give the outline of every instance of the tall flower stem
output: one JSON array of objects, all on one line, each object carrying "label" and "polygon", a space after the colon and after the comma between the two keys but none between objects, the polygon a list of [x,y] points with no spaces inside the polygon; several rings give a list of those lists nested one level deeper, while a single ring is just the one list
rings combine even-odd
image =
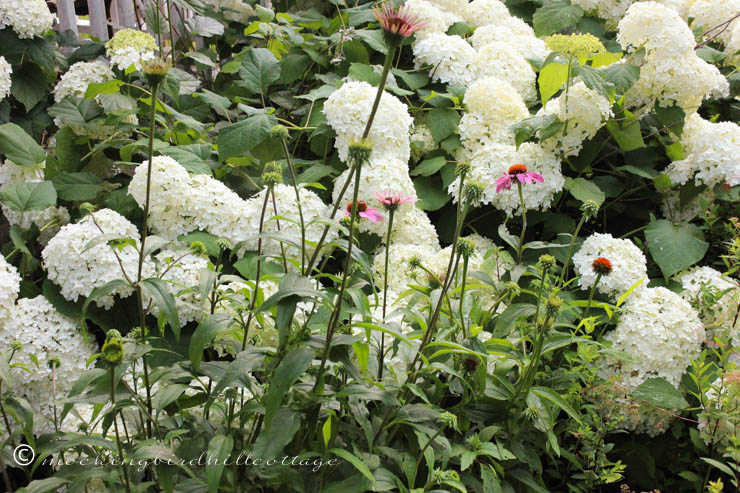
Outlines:
[{"label": "tall flower stem", "polygon": [[[146,240],[148,232],[148,221],[151,198],[151,188],[152,166],[154,147],[154,137],[156,125],[156,109],[158,92],[161,81],[159,77],[151,77],[151,94],[150,129],[148,147],[148,156],[146,186],[146,190],[142,224],[140,234],[140,247],[136,283],[136,290],[138,299],[139,319],[142,341],[146,345],[147,332],[146,327],[146,315],[144,309],[144,299],[141,285],[145,255]],[[152,405],[148,366],[146,354],[142,354],[142,358],[148,415],[152,416]],[[148,439],[152,437],[152,425],[151,420],[147,420],[146,426]]]},{"label": "tall flower stem", "polygon": [[565,117],[565,121],[563,131],[563,136],[567,136],[568,126],[568,101],[570,82],[572,71],[573,55],[568,56],[567,72],[564,101],[565,110],[564,111]]},{"label": "tall flower stem", "polygon": [[[383,324],[386,319],[387,301],[388,281],[389,259],[393,223],[395,212],[395,208],[390,208],[387,233],[386,238],[386,247],[384,263],[384,283],[383,294],[382,317]],[[385,333],[381,333],[381,339],[378,357],[378,380],[382,380],[383,370]]]},{"label": "tall flower stem", "polygon": [[[370,132],[384,89],[390,69],[392,65],[394,55],[397,45],[390,45],[386,56],[375,99],[367,122],[362,135],[363,140],[367,138]],[[358,163],[353,163],[347,178],[333,207],[330,215],[330,219],[334,219],[344,196],[352,180],[353,176],[357,171]],[[327,236],[330,226],[326,224],[305,271],[306,275],[310,273],[320,254],[320,251]]]},{"label": "tall flower stem", "polygon": [[464,310],[464,299],[467,279],[467,275],[469,262],[469,255],[463,255],[463,268],[461,290],[460,298],[459,303],[459,308],[460,322],[462,330],[463,338],[467,338],[467,332],[465,323]]},{"label": "tall flower stem", "polygon": [[518,192],[520,200],[522,211],[521,213],[522,217],[522,227],[520,235],[519,243],[517,251],[517,264],[521,264],[522,255],[524,246],[524,239],[527,226],[527,222],[526,209],[524,200],[523,195],[522,184],[519,182],[517,182]]},{"label": "tall flower stem", "polygon": [[121,443],[117,417],[117,411],[115,408],[115,368],[112,364],[110,367],[110,387],[111,405],[113,409],[113,422],[119,456],[121,470],[124,478],[124,482],[127,493],[131,493],[130,481],[129,480],[127,470],[124,463],[124,459],[123,448]]},{"label": "tall flower stem", "polygon": [[306,244],[306,230],[299,192],[296,172],[291,159],[289,150],[285,138],[280,138],[288,168],[290,173],[293,186],[295,192],[301,230],[301,275],[306,275],[307,271],[305,270],[306,256],[305,248]]},{"label": "tall flower stem", "polygon": [[584,317],[585,318],[587,318],[589,314],[594,295],[595,291],[600,280],[602,276],[602,274],[601,273],[597,273],[597,275],[593,285],[590,291],[589,298],[585,312]]},{"label": "tall flower stem", "polygon": [[587,215],[583,214],[580,220],[575,229],[570,241],[566,256],[565,261],[561,270],[560,276],[558,280],[558,286],[562,285],[568,272],[569,266],[570,261],[575,243],[578,235],[583,225],[587,219]]}]

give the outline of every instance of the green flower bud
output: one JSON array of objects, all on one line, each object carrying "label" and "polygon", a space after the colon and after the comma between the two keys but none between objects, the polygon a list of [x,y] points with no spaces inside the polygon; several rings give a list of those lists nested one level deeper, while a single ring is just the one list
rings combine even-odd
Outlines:
[{"label": "green flower bud", "polygon": [[61,362],[60,358],[54,355],[49,358],[48,362],[48,366],[51,368],[58,368],[61,364]]},{"label": "green flower bud", "polygon": [[561,307],[564,301],[554,292],[549,294],[547,302],[548,308],[550,310],[553,312],[557,312]]},{"label": "green flower bud", "polygon": [[167,60],[158,57],[148,61],[142,62],[142,70],[149,85],[152,86],[159,85],[164,79],[172,66],[171,62],[168,58]]},{"label": "green flower bud", "polygon": [[558,264],[554,256],[548,254],[544,254],[539,257],[539,263],[544,270],[549,270],[553,268]]},{"label": "green flower bud", "polygon": [[264,185],[271,187],[277,184],[282,183],[282,168],[277,162],[271,161],[266,163],[264,168],[262,174],[261,178]]},{"label": "green flower bud", "polygon": [[476,182],[470,182],[465,184],[464,191],[464,196],[466,201],[472,206],[476,205],[481,201],[485,187],[482,183]]},{"label": "green flower bud", "polygon": [[468,161],[461,161],[456,164],[455,172],[456,176],[465,176],[470,172],[471,168],[471,163]]},{"label": "green flower bud", "polygon": [[521,290],[520,286],[515,282],[510,281],[505,283],[505,289],[510,292],[515,296],[517,296],[520,294]]},{"label": "green flower bud", "polygon": [[457,416],[454,414],[446,411],[441,413],[436,421],[446,428],[448,427],[452,428],[456,430],[458,425]]},{"label": "green flower bud", "polygon": [[117,365],[121,362],[124,353],[123,340],[119,331],[113,329],[107,332],[106,338],[101,351],[105,360],[109,362],[112,365]]},{"label": "green flower bud", "polygon": [[271,135],[276,138],[283,140],[287,140],[289,136],[289,132],[288,128],[280,124],[276,124],[271,130]]},{"label": "green flower bud", "polygon": [[363,164],[369,160],[373,147],[373,141],[368,138],[364,139],[359,139],[351,140],[349,144],[349,156],[351,161]]},{"label": "green flower bud", "polygon": [[232,244],[230,240],[222,237],[217,239],[217,244],[220,250],[229,250],[232,248]]},{"label": "green flower bud", "polygon": [[79,207],[80,211],[85,212],[83,213],[91,214],[96,210],[96,206],[88,202],[83,202]]},{"label": "green flower bud", "polygon": [[207,248],[203,242],[199,241],[194,241],[189,244],[189,248],[190,252],[197,256],[203,257],[207,255]]},{"label": "green flower bud", "polygon": [[596,216],[599,210],[599,205],[595,201],[591,200],[587,200],[581,205],[580,210],[588,220]]},{"label": "green flower bud", "polygon": [[17,352],[22,350],[23,349],[23,345],[21,341],[15,340],[11,342],[11,348],[12,350]]},{"label": "green flower bud", "polygon": [[457,249],[461,256],[465,258],[470,258],[475,252],[475,246],[472,240],[465,238],[459,238],[457,242]]}]

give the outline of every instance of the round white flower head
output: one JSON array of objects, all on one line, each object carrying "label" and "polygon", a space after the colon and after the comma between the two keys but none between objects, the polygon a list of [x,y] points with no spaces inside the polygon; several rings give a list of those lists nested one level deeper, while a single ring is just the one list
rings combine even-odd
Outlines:
[{"label": "round white flower head", "polygon": [[[377,89],[366,82],[349,81],[345,83],[328,98],[324,105],[324,112],[328,123],[337,133],[335,144],[341,160],[347,162],[350,142],[355,139],[359,140],[363,133],[376,95]],[[409,115],[407,106],[394,96],[384,91],[368,137],[373,143],[373,155],[395,156],[405,162],[409,160],[409,129],[413,121]]]},{"label": "round white flower head", "polygon": [[[23,363],[30,371],[25,371],[20,367],[11,368],[14,392],[26,399],[36,412],[49,419],[34,427],[37,434],[53,431],[53,404],[54,388],[52,384],[52,370],[49,365],[53,357],[60,363],[54,370],[57,412],[59,414],[62,406],[60,402],[86,370],[86,361],[96,350],[95,346],[85,342],[81,333],[74,320],[57,312],[43,295],[32,299],[24,298],[19,300],[0,330],[0,346],[8,349],[13,341],[19,341],[22,345],[22,349],[16,353],[13,359],[13,363]],[[38,362],[38,366],[33,362],[32,355]]]},{"label": "round white flower head", "polygon": [[132,29],[124,29],[117,32],[106,44],[107,54],[113,64],[123,71],[133,65],[137,70],[141,70],[141,63],[155,58],[156,44],[155,39],[148,33]]},{"label": "round white flower head", "polygon": [[659,3],[676,11],[683,20],[687,21],[689,16],[688,12],[690,7],[694,0],[654,0]]},{"label": "round white flower head", "polygon": [[613,270],[607,275],[602,275],[597,288],[599,292],[613,296],[620,296],[640,280],[646,278],[647,274],[646,259],[641,250],[628,239],[617,239],[608,234],[594,233],[585,240],[580,248],[572,258],[576,273],[580,276],[578,283],[581,289],[586,290],[592,287],[597,276],[592,265],[596,258],[603,257],[610,261]]},{"label": "round white flower head", "polygon": [[587,395],[590,401],[595,403],[603,420],[617,422],[616,426],[620,429],[648,435],[652,437],[658,436],[666,432],[673,418],[670,414],[647,403],[632,399],[630,390],[616,382],[609,381],[602,384],[589,388]]},{"label": "round white flower head", "polygon": [[432,4],[436,5],[440,9],[453,14],[458,17],[458,21],[468,17],[469,5],[467,0],[429,0]]},{"label": "round white flower head", "polygon": [[[196,228],[196,219],[189,207],[192,196],[190,188],[190,174],[174,159],[167,156],[155,156],[152,160],[149,219],[149,225],[155,233],[169,239],[174,239],[178,236],[189,232]],[[133,177],[128,186],[128,191],[140,207],[144,206],[146,198],[147,170],[149,162],[145,161],[135,168]]]},{"label": "round white flower head", "polygon": [[643,1],[632,4],[624,18],[619,22],[617,40],[624,49],[630,51],[643,47],[650,51],[657,49],[663,49],[674,53],[681,54],[692,51],[695,44],[695,38],[689,26],[681,19],[676,11],[653,1]]},{"label": "round white flower head", "polygon": [[698,311],[699,315],[707,330],[709,337],[718,336],[722,337],[735,336],[740,328],[740,321],[735,320],[740,300],[740,286],[737,281],[724,276],[718,271],[710,267],[695,267],[676,276],[676,281],[680,282],[683,288],[681,297],[692,304]]},{"label": "round white flower head", "polygon": [[470,38],[471,43],[476,50],[480,50],[484,46],[490,43],[497,42],[505,43],[522,57],[536,59],[545,59],[549,52],[544,41],[532,35],[516,33],[509,24],[492,24],[479,27],[474,32]]},{"label": "round white flower head", "polygon": [[427,153],[436,149],[437,149],[437,145],[428,126],[422,123],[416,123],[414,126],[410,136],[411,149],[411,153],[413,161],[418,161]]},{"label": "round white flower head", "polygon": [[732,57],[728,61],[737,63],[740,54],[736,54],[740,51],[740,22],[735,21],[730,29],[731,33],[728,41],[725,46],[725,53],[728,57]]},{"label": "round white flower head", "polygon": [[392,238],[392,243],[405,243],[423,245],[436,250],[440,248],[438,236],[435,228],[431,221],[425,212],[417,207],[409,207],[405,211],[401,209],[403,213],[394,218],[394,224]]},{"label": "round white flower head", "polygon": [[581,6],[586,12],[606,21],[607,26],[612,28],[616,26],[619,21],[624,15],[634,0],[574,0],[573,4]]},{"label": "round white flower head", "polygon": [[474,0],[468,5],[467,14],[464,19],[467,23],[477,27],[497,24],[501,24],[502,20],[510,16],[509,12],[505,4],[498,0]]},{"label": "round white flower head", "polygon": [[536,75],[531,65],[511,44],[504,42],[491,42],[480,48],[476,60],[476,71],[477,77],[496,77],[509,82],[526,102],[532,101],[537,98],[537,92],[535,88]]},{"label": "round white flower head", "polygon": [[66,73],[62,75],[54,90],[54,98],[56,102],[60,102],[67,95],[83,98],[90,83],[101,83],[109,81],[116,77],[106,62],[98,61],[91,61],[89,62],[78,62],[72,65]]},{"label": "round white flower head", "polygon": [[615,357],[607,357],[607,373],[621,377],[621,383],[631,390],[649,378],[662,377],[675,386],[679,385],[682,376],[692,360],[699,356],[705,335],[704,328],[695,310],[677,294],[664,287],[638,289],[629,296],[615,330],[608,333],[604,338],[613,344],[612,349],[625,353],[632,358],[623,362]]},{"label": "round white flower head", "polygon": [[417,40],[432,32],[445,33],[450,26],[458,20],[457,16],[446,11],[440,9],[432,3],[426,0],[407,0],[404,5],[409,14],[425,23],[424,28],[416,32],[415,36]]},{"label": "round white flower head", "polygon": [[[412,268],[409,262],[413,259],[422,261],[435,255],[438,250],[428,245],[417,243],[398,243],[394,241],[389,248],[389,263],[387,284],[389,291],[400,292],[406,290],[409,284],[426,284],[425,278],[419,276],[419,270]],[[373,266],[373,276],[377,287],[382,289],[387,283],[384,274],[386,249],[382,247],[374,257]]]},{"label": "round white flower head", "polygon": [[[217,338],[217,348],[230,354],[236,354],[241,350],[243,329],[250,317],[247,312],[254,288],[254,281],[244,281],[234,279],[218,286],[219,298],[215,308],[215,313],[222,313],[230,316],[232,330],[221,334]],[[247,337],[253,342],[270,347],[278,347],[279,336],[275,328],[275,322],[269,312],[261,312],[252,316]],[[258,299],[266,300],[278,291],[278,282],[271,279],[261,279],[259,284]]]},{"label": "round white flower head", "polygon": [[470,158],[480,149],[492,143],[514,144],[514,136],[511,130],[512,125],[530,116],[528,109],[518,92],[507,82],[491,77],[486,77],[477,80],[466,92],[464,102],[467,110],[462,117],[458,129],[467,157]]},{"label": "round white flower head", "polygon": [[32,38],[37,35],[41,35],[46,31],[51,29],[53,24],[54,18],[44,0],[5,0],[0,3],[0,30],[6,26],[10,26],[20,39]]},{"label": "round white flower head", "polygon": [[719,183],[728,183],[731,187],[740,184],[740,162],[736,157],[740,151],[740,126],[733,122],[712,123],[703,119],[697,113],[687,117],[682,134],[681,142],[684,147],[685,159],[673,163],[665,170],[673,184],[684,184],[693,177],[699,183],[705,184],[711,187]]},{"label": "round white flower head", "polygon": [[640,78],[627,92],[625,96],[627,106],[632,107],[644,105],[651,105],[657,101],[660,106],[670,106],[675,103],[687,113],[696,112],[704,99],[712,97],[725,97],[729,95],[729,83],[716,66],[708,63],[697,56],[692,51],[682,54],[678,54],[670,49],[666,50],[662,49],[653,51],[646,56],[641,67]]},{"label": "round white flower head", "polygon": [[0,56],[0,101],[6,98],[10,94],[12,82],[11,77],[12,71],[12,67],[3,56]]},{"label": "round white flower head", "polygon": [[737,437],[739,422],[736,410],[740,404],[740,371],[725,371],[720,377],[715,380],[707,391],[705,397],[703,410],[698,415],[698,428],[705,443],[723,453],[732,445],[733,439]]},{"label": "round white flower head", "polygon": [[[94,288],[102,286],[113,280],[125,278],[112,247],[105,242],[99,243],[85,251],[88,243],[104,235],[115,235],[121,238],[132,238],[137,246],[126,245],[117,252],[124,269],[129,276],[135,276],[138,268],[139,234],[136,227],[125,218],[116,212],[109,209],[102,209],[93,213],[95,220],[89,214],[78,222],[64,226],[49,242],[42,252],[42,257],[47,270],[48,278],[61,288],[61,293],[67,300],[76,301],[80,296],[88,297]],[[115,293],[124,298],[133,292],[133,288],[127,285],[95,300],[96,305],[109,309],[113,305]]]},{"label": "round white flower head", "polygon": [[610,101],[596,91],[587,87],[584,82],[580,81],[570,87],[566,110],[566,100],[564,92],[558,98],[549,100],[542,112],[556,115],[560,121],[569,120],[568,132],[566,136],[559,134],[543,142],[543,147],[562,153],[566,156],[577,155],[581,150],[583,141],[592,138],[608,119],[613,115]]},{"label": "round white flower head", "polygon": [[[186,249],[167,249],[154,256],[159,262],[163,280],[167,282],[169,291],[173,294],[181,328],[191,321],[200,321],[206,314],[203,305],[199,288],[200,282],[199,276],[201,271],[208,268],[208,258],[195,255]],[[152,303],[152,314],[159,315],[159,307]],[[145,305],[150,304],[145,299]]]},{"label": "round white flower head", "polygon": [[13,265],[7,262],[4,256],[0,255],[0,325],[7,316],[9,312],[13,307],[19,293],[21,278],[16,269]]},{"label": "round white flower head", "polygon": [[477,79],[476,70],[476,63],[477,53],[464,39],[456,35],[452,36],[435,32],[425,36],[414,44],[413,49],[416,70],[422,67],[429,67],[429,75],[433,80],[457,86],[468,87]]},{"label": "round white flower head", "polygon": [[[695,31],[698,30],[704,32],[716,27],[729,20],[732,16],[740,11],[740,0],[694,0],[689,7],[688,17],[693,19],[691,26]],[[714,31],[709,35],[718,34],[715,40],[724,44],[729,43],[733,35],[731,27],[721,32]],[[733,23],[737,26],[737,20]]]},{"label": "round white flower head", "polygon": [[[529,172],[537,172],[542,176],[544,181],[524,185],[524,202],[527,210],[544,209],[548,208],[555,194],[563,188],[565,181],[561,171],[561,163],[555,155],[535,143],[523,143],[517,151],[513,145],[491,144],[479,150],[470,162],[471,166],[468,182],[477,182],[485,185],[481,202],[485,204],[490,204],[510,216],[518,213],[522,206],[517,185],[496,192],[496,179],[506,175],[513,162],[525,164]],[[457,201],[459,197],[459,181],[455,180],[447,189]]]}]

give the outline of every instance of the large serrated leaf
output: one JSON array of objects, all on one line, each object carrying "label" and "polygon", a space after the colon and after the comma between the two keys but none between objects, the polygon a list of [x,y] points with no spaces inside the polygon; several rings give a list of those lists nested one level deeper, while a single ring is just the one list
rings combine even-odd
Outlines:
[{"label": "large serrated leaf", "polygon": [[559,32],[567,27],[574,26],[584,16],[584,11],[579,5],[571,5],[569,1],[555,1],[541,7],[536,10],[533,16],[533,26],[537,36],[545,36]]},{"label": "large serrated leaf", "polygon": [[231,157],[237,157],[242,156],[267,139],[273,126],[278,122],[273,115],[257,114],[240,122],[224,127],[219,131],[218,138],[219,158],[222,162]]},{"label": "large serrated leaf", "polygon": [[42,182],[32,182],[10,183],[6,185],[0,193],[0,201],[11,209],[17,212],[22,212],[38,210],[43,210],[56,204],[57,197],[57,193],[51,181],[44,181]]},{"label": "large serrated leaf", "polygon": [[262,48],[253,48],[245,57],[239,70],[239,74],[247,88],[254,93],[259,94],[265,94],[268,86],[277,80],[280,76],[280,63],[268,49]]},{"label": "large serrated leaf", "polygon": [[46,160],[46,154],[41,146],[19,126],[13,123],[7,123],[0,126],[0,150],[9,160],[18,165],[25,166],[34,166]]},{"label": "large serrated leaf", "polygon": [[658,220],[650,223],[646,230],[646,241],[651,254],[663,273],[666,279],[678,272],[691,266],[700,261],[706,253],[709,245],[704,239],[704,233],[696,226],[689,223],[674,224],[667,220]]},{"label": "large serrated leaf", "polygon": [[664,409],[677,410],[684,409],[690,406],[684,398],[680,391],[669,382],[663,378],[650,378],[635,388],[632,392],[632,399],[645,401],[653,405]]}]

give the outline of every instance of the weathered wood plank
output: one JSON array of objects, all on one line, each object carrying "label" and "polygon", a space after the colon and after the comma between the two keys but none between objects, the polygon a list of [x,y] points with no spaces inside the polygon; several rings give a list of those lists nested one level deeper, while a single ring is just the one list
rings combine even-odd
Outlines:
[{"label": "weathered wood plank", "polygon": [[78,34],[77,18],[75,11],[74,0],[56,0],[57,10],[60,23],[60,31],[63,32],[67,30],[72,30],[77,36]]},{"label": "weathered wood plank", "polygon": [[109,40],[107,17],[104,0],[87,0],[90,20],[90,31],[93,36],[103,41]]}]

